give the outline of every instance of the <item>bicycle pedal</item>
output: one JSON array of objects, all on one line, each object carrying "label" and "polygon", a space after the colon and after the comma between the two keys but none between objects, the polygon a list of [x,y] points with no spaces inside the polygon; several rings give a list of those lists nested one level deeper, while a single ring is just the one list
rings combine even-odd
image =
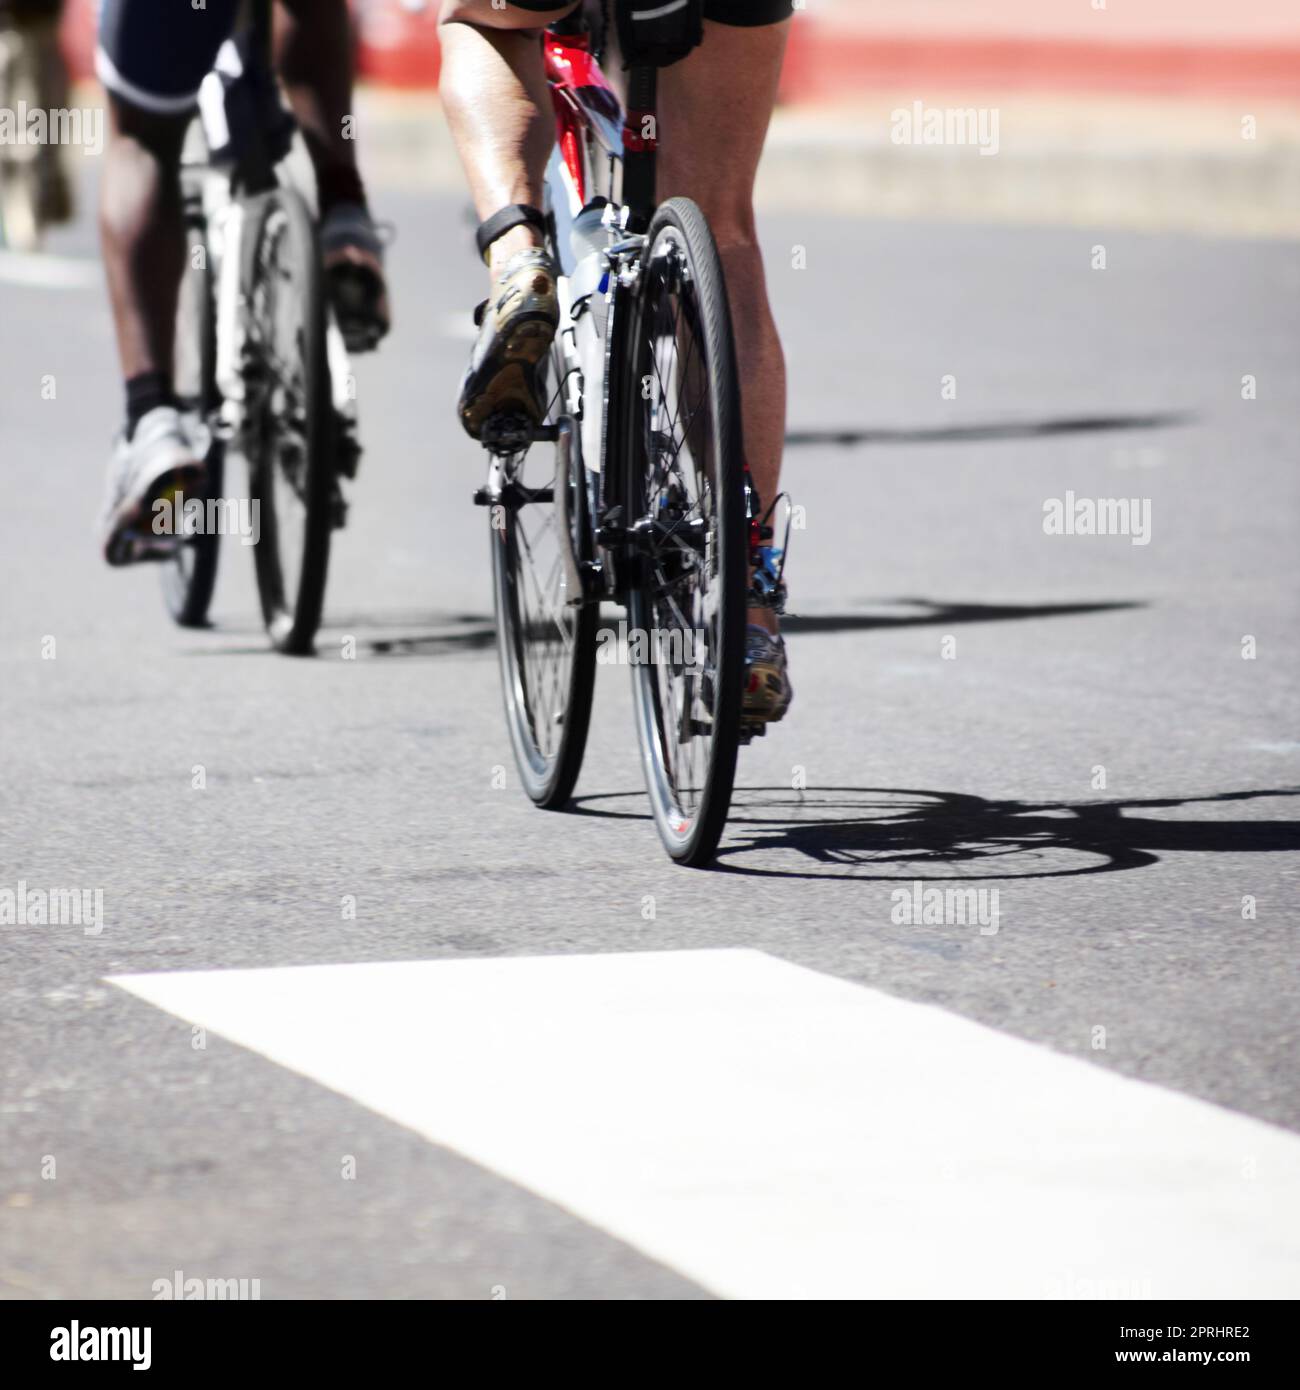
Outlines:
[{"label": "bicycle pedal", "polygon": [[504,412],[487,417],[480,431],[480,441],[492,454],[511,455],[525,451],[533,440],[533,422],[525,415],[515,412]]},{"label": "bicycle pedal", "polygon": [[742,723],[739,733],[739,742],[747,745],[756,737],[765,737],[767,730],[767,723],[752,722],[754,723]]},{"label": "bicycle pedal", "polygon": [[555,424],[538,424],[523,414],[515,412],[506,412],[489,417],[481,427],[480,442],[494,454],[511,455],[525,451],[531,443],[542,441],[557,442],[560,428]]},{"label": "bicycle pedal", "polygon": [[513,480],[495,489],[486,485],[478,487],[473,495],[473,505],[487,507],[502,505],[514,512],[524,506],[550,504],[554,502],[554,489],[549,487],[526,489]]}]

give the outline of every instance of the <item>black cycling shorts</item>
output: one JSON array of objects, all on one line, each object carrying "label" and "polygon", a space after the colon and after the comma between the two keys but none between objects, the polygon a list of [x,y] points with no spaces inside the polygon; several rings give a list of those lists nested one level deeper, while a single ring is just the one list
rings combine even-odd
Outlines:
[{"label": "black cycling shorts", "polygon": [[96,72],[106,89],[132,106],[162,114],[182,114],[194,106],[200,84],[213,65],[222,42],[233,34],[240,0],[206,0],[206,6],[197,10],[186,0],[101,0]]},{"label": "black cycling shorts", "polygon": [[[707,20],[738,27],[757,27],[772,24],[790,18],[793,12],[793,0],[704,0],[703,16]],[[509,0],[513,7],[534,12],[545,12],[560,9],[565,0]]]},{"label": "black cycling shorts", "polygon": [[759,27],[779,22],[791,17],[793,13],[793,0],[704,0],[704,19],[736,27]]}]

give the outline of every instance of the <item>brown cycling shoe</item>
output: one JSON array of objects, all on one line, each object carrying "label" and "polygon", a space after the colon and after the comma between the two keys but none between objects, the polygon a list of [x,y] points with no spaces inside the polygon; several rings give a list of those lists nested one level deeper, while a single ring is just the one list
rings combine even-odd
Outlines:
[{"label": "brown cycling shoe", "polygon": [[494,417],[522,416],[535,425],[542,421],[546,407],[545,360],[558,326],[557,269],[551,255],[538,248],[518,252],[507,262],[493,290],[493,297],[479,306],[474,315],[480,331],[462,381],[457,413],[471,438],[483,439],[484,425]]}]

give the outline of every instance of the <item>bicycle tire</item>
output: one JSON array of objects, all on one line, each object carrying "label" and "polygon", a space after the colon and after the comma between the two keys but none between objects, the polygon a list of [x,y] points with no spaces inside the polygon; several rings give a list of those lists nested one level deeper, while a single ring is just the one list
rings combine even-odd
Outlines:
[{"label": "bicycle tire", "polygon": [[[627,598],[631,632],[645,634],[650,659],[632,663],[633,696],[643,771],[658,834],[671,859],[688,867],[704,867],[712,860],[725,826],[734,780],[740,735],[747,589],[747,549],[739,384],[724,276],[711,231],[699,207],[687,198],[672,198],[657,210],[648,228],[637,287],[624,323],[615,388],[629,522],[663,538],[632,552]],[[693,632],[703,639],[704,661],[670,688],[673,706],[669,716],[662,672],[682,663],[657,659],[662,616],[686,618],[683,599],[702,628],[683,628],[682,642]],[[704,379],[693,409],[678,409],[691,386],[692,348],[680,353],[682,328],[692,334]],[[681,498],[687,495],[683,450],[694,467],[697,450],[705,459],[697,474],[698,517],[682,511]],[[673,426],[670,443],[683,419],[682,433],[664,469],[664,424]],[[672,334],[672,370],[660,370],[668,326]],[[681,751],[708,737],[697,776],[694,752]],[[699,597],[691,598],[684,586],[693,574]],[[671,325],[661,316],[676,298]]]},{"label": "bicycle tire", "polygon": [[[530,615],[526,601],[533,548],[527,527],[532,527],[534,538],[544,534],[546,522],[532,523],[538,513],[549,512],[557,550],[566,543],[562,531],[567,509],[572,560],[580,564],[590,559],[592,533],[587,501],[587,486],[577,423],[563,412],[564,360],[558,340],[551,350],[551,397],[546,420],[560,429],[563,443],[531,445],[526,457],[494,460],[494,477],[521,479],[529,458],[534,459],[534,474],[524,493],[542,497],[549,486],[552,500],[493,506],[489,515],[498,654],[506,718],[516,765],[525,792],[540,809],[557,809],[568,803],[581,768],[588,733],[594,686],[599,605],[593,599],[571,607],[563,552],[557,553],[549,614],[542,615],[542,630],[557,629],[564,651],[548,672],[546,643],[537,639],[537,615]],[[558,487],[568,488],[568,509],[558,506]],[[558,739],[547,738],[558,727]]]},{"label": "bicycle tire", "polygon": [[[205,499],[222,497],[224,473],[224,445],[208,427],[220,403],[216,382],[215,286],[201,205],[193,203],[186,208],[187,263],[178,298],[174,353],[173,382],[181,411],[194,437],[206,430],[209,440],[205,461],[207,478]],[[220,551],[220,533],[205,529],[185,542],[160,570],[164,602],[173,620],[181,627],[205,627],[216,581]]]},{"label": "bicycle tire", "polygon": [[[316,228],[302,196],[287,185],[257,196],[247,204],[242,279],[247,350],[244,446],[248,464],[250,499],[259,506],[260,537],[253,547],[259,597],[268,634],[275,649],[290,655],[311,655],[322,614],[332,531],[336,460],[334,419],[326,343],[327,312]],[[284,551],[296,532],[301,532],[300,557],[286,562]],[[272,321],[281,309],[293,315],[280,324]],[[282,334],[285,342],[268,342],[268,335]],[[287,359],[277,349],[288,348]],[[301,520],[289,514],[301,510]]]}]

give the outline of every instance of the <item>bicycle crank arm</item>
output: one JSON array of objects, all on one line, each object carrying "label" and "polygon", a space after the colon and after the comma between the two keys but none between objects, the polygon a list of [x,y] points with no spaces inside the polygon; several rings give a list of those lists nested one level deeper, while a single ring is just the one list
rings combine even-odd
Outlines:
[{"label": "bicycle crank arm", "polygon": [[490,507],[499,505],[514,511],[531,504],[551,504],[554,500],[554,492],[552,488],[527,489],[512,480],[499,489],[495,489],[487,485],[480,486],[473,495],[473,504],[477,506]]}]

